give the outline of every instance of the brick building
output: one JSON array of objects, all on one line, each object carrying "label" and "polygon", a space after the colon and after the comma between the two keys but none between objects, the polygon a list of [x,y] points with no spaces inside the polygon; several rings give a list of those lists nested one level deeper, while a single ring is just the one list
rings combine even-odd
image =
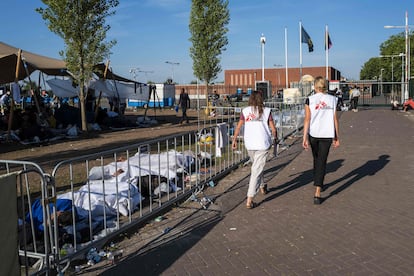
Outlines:
[{"label": "brick building", "polygon": [[[219,95],[229,95],[237,93],[238,91],[242,91],[245,93],[250,90],[254,90],[255,88],[256,81],[262,81],[262,69],[232,69],[230,70],[225,70],[224,75],[224,83],[216,84],[211,85],[209,93],[211,93],[215,90]],[[297,87],[301,77],[300,68],[288,68],[288,86],[286,86],[286,68],[264,68],[264,80],[270,82],[272,92],[277,91],[287,87]],[[176,98],[184,86],[191,98],[196,98],[198,94],[201,98],[205,98],[206,92],[204,83],[197,85],[176,85]],[[326,67],[322,66],[320,67],[302,67],[302,76],[309,75],[314,77],[319,76],[325,76],[326,72]],[[337,81],[341,80],[341,72],[332,67],[328,67],[328,79],[331,81]]]},{"label": "brick building", "polygon": [[[225,87],[237,87],[242,88],[244,92],[249,88],[254,89],[256,81],[262,81],[262,69],[241,69],[237,70],[225,70]],[[286,84],[286,68],[269,68],[264,70],[264,80],[271,82],[272,90],[276,90],[295,86],[294,84],[299,82],[301,77],[300,68],[288,68],[288,87]],[[310,75],[314,77],[319,76],[325,76],[326,72],[326,67],[302,67],[302,76],[306,75]],[[328,80],[341,80],[341,73],[333,67],[328,67]]]}]

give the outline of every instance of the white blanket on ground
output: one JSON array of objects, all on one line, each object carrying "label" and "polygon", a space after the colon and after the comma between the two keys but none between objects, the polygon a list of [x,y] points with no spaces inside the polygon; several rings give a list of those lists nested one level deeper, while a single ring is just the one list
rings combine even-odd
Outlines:
[{"label": "white blanket on ground", "polygon": [[183,154],[173,150],[158,154],[138,153],[126,160],[127,161],[113,162],[102,167],[93,167],[90,171],[89,176],[89,180],[106,179],[112,178],[116,171],[120,169],[123,171],[118,177],[119,181],[125,181],[128,179],[150,175],[159,175],[167,178],[168,179],[172,179],[176,178],[178,169],[184,168],[184,158]]},{"label": "white blanket on ground", "polygon": [[79,213],[85,215],[85,211],[91,210],[92,216],[102,216],[105,214],[111,216],[117,214],[118,210],[121,215],[128,216],[130,210],[131,214],[142,199],[142,198],[135,183],[121,182],[116,183],[116,178],[101,180],[91,180],[77,191],[73,193],[73,200],[71,191],[67,193],[57,196],[60,198],[72,199],[75,206],[76,206]]},{"label": "white blanket on ground", "polygon": [[[57,196],[60,198],[64,198],[73,200],[73,204],[77,207],[79,213],[85,213],[85,210],[90,210],[93,216],[103,216],[104,212],[108,215],[116,215],[118,211],[124,216],[128,216],[129,212],[133,212],[143,198],[140,193],[137,185],[139,177],[150,175],[159,175],[171,179],[176,178],[178,169],[184,167],[184,158],[182,153],[173,150],[171,151],[158,154],[138,153],[125,161],[113,162],[107,165],[94,167],[89,172],[88,182],[77,191],[72,193],[70,192]],[[121,169],[120,173],[115,172]]]}]

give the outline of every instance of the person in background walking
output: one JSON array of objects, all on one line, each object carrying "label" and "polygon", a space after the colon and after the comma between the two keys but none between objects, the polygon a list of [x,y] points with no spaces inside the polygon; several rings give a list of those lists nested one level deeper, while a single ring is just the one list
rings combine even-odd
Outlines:
[{"label": "person in background walking", "polygon": [[321,194],[323,187],[326,170],[327,159],[331,145],[332,143],[335,148],[340,145],[339,138],[339,125],[336,112],[337,98],[326,93],[326,82],[324,78],[320,76],[317,76],[314,81],[315,93],[307,98],[305,102],[305,113],[304,126],[303,141],[302,145],[305,150],[308,150],[310,145],[312,150],[313,160],[313,169],[314,185],[316,188],[314,196],[314,204],[321,204],[322,201]]},{"label": "person in background walking", "polygon": [[339,88],[335,88],[335,94],[338,100],[337,106],[337,110],[340,111],[342,110],[343,104],[343,93],[341,89]]},{"label": "person in background walking", "polygon": [[188,124],[189,122],[189,120],[187,116],[187,108],[191,107],[190,106],[190,101],[189,96],[186,92],[184,88],[182,88],[179,99],[178,105],[181,106],[182,112],[182,117],[180,121],[180,124],[182,124],[185,119]]},{"label": "person in background walking", "polygon": [[357,112],[358,112],[358,101],[361,94],[359,88],[357,86],[353,86],[355,87],[350,91],[350,99],[351,107],[352,111]]},{"label": "person in background walking", "polygon": [[247,194],[246,208],[251,209],[255,207],[255,202],[254,204],[253,199],[260,187],[261,194],[267,194],[267,189],[263,177],[263,171],[269,151],[272,145],[272,135],[275,139],[277,136],[277,131],[272,117],[270,108],[264,107],[262,92],[258,91],[253,91],[249,98],[248,106],[242,110],[239,121],[234,132],[232,147],[233,150],[237,149],[237,138],[244,123],[244,144],[248,152],[248,154],[252,162],[250,179]]}]

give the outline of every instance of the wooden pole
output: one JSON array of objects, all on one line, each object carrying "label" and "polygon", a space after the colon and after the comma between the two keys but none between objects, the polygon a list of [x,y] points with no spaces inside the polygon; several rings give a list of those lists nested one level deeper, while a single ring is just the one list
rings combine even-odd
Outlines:
[{"label": "wooden pole", "polygon": [[[8,132],[7,139],[8,141],[10,137],[13,120],[14,108],[14,102],[13,91],[10,91],[10,99],[11,97],[10,104],[9,116],[8,125]],[[18,52],[16,64],[15,78],[14,82],[17,83],[19,79],[19,75],[21,60],[21,49],[19,49]]]},{"label": "wooden pole", "polygon": [[[101,92],[100,90],[99,95],[96,106],[95,107],[95,114],[94,121],[96,122],[99,112],[100,103],[102,95],[102,90]],[[106,80],[109,64],[109,59],[106,63],[104,72],[103,79],[105,82],[105,78]]]},{"label": "wooden pole", "polygon": [[[40,91],[36,91],[36,89],[33,89],[32,84],[32,83],[29,72],[27,68],[27,66],[24,60],[22,60],[25,70],[27,76],[29,80],[29,85],[30,89],[34,96],[34,99],[37,112],[39,115],[41,114],[40,103],[39,104]],[[39,75],[39,87],[40,85],[40,73]]]}]

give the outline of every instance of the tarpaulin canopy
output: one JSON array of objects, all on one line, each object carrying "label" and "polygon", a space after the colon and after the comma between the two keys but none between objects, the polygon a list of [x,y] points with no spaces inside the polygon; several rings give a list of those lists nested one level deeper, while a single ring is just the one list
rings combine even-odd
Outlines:
[{"label": "tarpaulin canopy", "polygon": [[[65,62],[61,60],[47,57],[22,50],[21,58],[20,62],[19,71],[17,75],[18,80],[24,79],[34,71],[39,70],[43,72],[48,75],[52,75],[56,76],[61,75],[67,75]],[[20,49],[9,45],[4,43],[0,41],[0,84],[10,83],[16,80],[16,71],[17,65],[18,53]]]},{"label": "tarpaulin canopy", "polygon": [[[115,74],[108,68],[107,73],[105,79],[112,80],[122,81],[127,82],[134,82],[134,81],[123,77]],[[99,78],[103,79],[106,65],[102,63],[101,63],[94,66],[94,72]],[[136,84],[142,84],[140,83],[136,82],[138,83]]]},{"label": "tarpaulin canopy", "polygon": [[[10,83],[15,81],[18,55],[19,50],[22,50],[22,60],[19,67],[18,80],[22,80],[28,77],[32,73],[37,70],[51,76],[70,76],[66,70],[66,65],[65,61],[36,54],[14,47],[0,41],[0,84]],[[106,75],[106,79],[134,83],[135,81],[131,80],[115,74],[108,68]],[[100,78],[104,78],[105,64],[101,63],[94,66],[94,73]],[[139,86],[144,84],[136,82]]]}]

